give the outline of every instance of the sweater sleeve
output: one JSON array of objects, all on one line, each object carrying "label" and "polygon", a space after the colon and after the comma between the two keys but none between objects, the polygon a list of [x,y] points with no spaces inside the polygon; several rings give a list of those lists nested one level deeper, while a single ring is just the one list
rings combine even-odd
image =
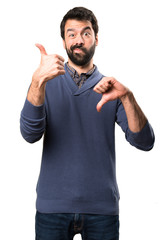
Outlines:
[{"label": "sweater sleeve", "polygon": [[125,133],[126,140],[132,145],[138,149],[145,151],[148,151],[152,149],[154,145],[155,137],[152,127],[148,121],[140,132],[133,132],[129,129],[128,124],[127,117],[123,106],[121,102],[122,101],[118,101],[117,108],[116,122],[117,122]]},{"label": "sweater sleeve", "polygon": [[36,106],[32,105],[26,98],[22,111],[21,110],[20,123],[20,130],[23,137],[27,142],[32,143],[36,142],[36,141],[40,140],[45,130],[46,122],[45,105]]}]

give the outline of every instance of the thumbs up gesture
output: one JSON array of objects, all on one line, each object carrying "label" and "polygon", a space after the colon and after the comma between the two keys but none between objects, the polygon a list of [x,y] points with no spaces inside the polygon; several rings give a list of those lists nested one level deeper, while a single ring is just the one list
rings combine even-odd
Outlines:
[{"label": "thumbs up gesture", "polygon": [[102,98],[101,99],[97,105],[97,111],[100,112],[103,105],[108,102],[114,100],[116,100],[118,98],[120,99],[126,95],[129,91],[129,89],[127,88],[115,79],[116,78],[110,77],[103,77],[101,81],[93,88],[94,91],[100,94],[102,94]]},{"label": "thumbs up gesture", "polygon": [[38,44],[35,44],[38,49],[40,50],[41,58],[40,64],[38,68],[34,73],[32,79],[33,82],[37,84],[36,85],[40,87],[40,86],[45,85],[46,82],[60,75],[61,75],[65,74],[64,65],[64,58],[56,54],[48,55],[43,45],[36,43]]}]

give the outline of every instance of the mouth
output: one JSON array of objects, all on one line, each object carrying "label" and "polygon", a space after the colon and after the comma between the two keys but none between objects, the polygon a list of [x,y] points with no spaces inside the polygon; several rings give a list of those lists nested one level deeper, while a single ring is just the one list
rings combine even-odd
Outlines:
[{"label": "mouth", "polygon": [[83,51],[83,50],[79,48],[75,48],[73,51],[76,53],[82,53]]},{"label": "mouth", "polygon": [[79,45],[75,45],[71,47],[71,51],[75,53],[80,53],[84,52],[85,54],[85,48],[82,47],[84,46]]}]

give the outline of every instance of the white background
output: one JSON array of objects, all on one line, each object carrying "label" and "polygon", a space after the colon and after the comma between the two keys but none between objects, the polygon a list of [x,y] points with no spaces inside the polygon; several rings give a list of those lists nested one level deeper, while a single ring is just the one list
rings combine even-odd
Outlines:
[{"label": "white background", "polygon": [[[104,75],[113,76],[132,90],[139,104],[148,118],[155,131],[156,139],[154,148],[149,152],[142,152],[129,145],[125,139],[124,134],[117,125],[116,130],[117,178],[121,197],[120,204],[120,240],[143,240],[160,239],[160,172],[160,125],[159,121],[160,113],[159,107],[160,55],[160,38],[159,34],[160,24],[160,9],[158,0],[132,0],[80,1],[76,0],[72,1],[36,0],[29,1],[17,0],[7,0],[0,3],[0,62],[0,73],[1,83],[0,102],[1,106],[0,113],[1,138],[0,165],[0,239],[7,240],[11,239],[22,240],[29,240],[34,239],[35,205],[36,194],[35,189],[39,172],[42,148],[42,140],[34,144],[29,144],[22,139],[19,129],[19,122],[20,114],[33,73],[39,64],[40,58],[39,50],[33,45],[37,42],[44,45],[48,53],[56,53],[62,55],[67,61],[67,57],[62,45],[59,26],[63,16],[70,9],[76,6],[82,6],[87,7],[93,11],[99,20],[99,44],[93,61]],[[76,235],[74,239],[81,239],[80,235]]]}]

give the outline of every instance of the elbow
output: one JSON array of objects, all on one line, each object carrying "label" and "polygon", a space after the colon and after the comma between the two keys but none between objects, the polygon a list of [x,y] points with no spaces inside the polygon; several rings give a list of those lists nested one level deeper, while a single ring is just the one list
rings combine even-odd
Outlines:
[{"label": "elbow", "polygon": [[155,135],[153,131],[153,129],[150,134],[150,137],[147,139],[146,144],[146,150],[144,151],[149,151],[153,149],[155,142]]},{"label": "elbow", "polygon": [[143,147],[138,149],[148,152],[152,150],[154,146],[154,144],[151,144],[153,145]]},{"label": "elbow", "polygon": [[39,141],[41,138],[40,136],[40,138],[30,139],[32,138],[25,139],[28,143],[32,144]]},{"label": "elbow", "polygon": [[151,151],[153,149],[155,141],[155,139],[154,135],[152,139],[151,139],[149,144],[145,147],[144,151]]},{"label": "elbow", "polygon": [[42,137],[44,133],[45,129],[45,120],[44,120],[40,122],[38,121],[37,123],[36,121],[28,122],[21,118],[20,121],[20,130],[21,134],[25,141],[27,141],[29,143],[34,143],[40,140]]},{"label": "elbow", "polygon": [[32,136],[34,135],[30,136],[27,136],[22,134],[22,136],[26,142],[33,144],[34,143],[38,141],[42,138],[42,134],[41,136]]},{"label": "elbow", "polygon": [[143,129],[139,132],[135,133],[132,132],[128,129],[126,132],[126,138],[130,143],[132,145],[138,149],[145,151],[150,151],[154,147],[155,137],[154,132],[150,124],[148,122]]},{"label": "elbow", "polygon": [[43,134],[43,132],[39,133],[29,133],[29,132],[24,130],[24,129],[20,127],[20,131],[23,138],[26,142],[30,143],[34,143],[38,141],[42,138]]},{"label": "elbow", "polygon": [[139,143],[133,143],[135,144],[132,143],[130,144],[136,147],[137,149],[148,152],[152,150],[154,146],[155,141],[155,137],[152,138],[146,140],[148,141],[145,141],[142,143],[143,142]]}]

